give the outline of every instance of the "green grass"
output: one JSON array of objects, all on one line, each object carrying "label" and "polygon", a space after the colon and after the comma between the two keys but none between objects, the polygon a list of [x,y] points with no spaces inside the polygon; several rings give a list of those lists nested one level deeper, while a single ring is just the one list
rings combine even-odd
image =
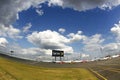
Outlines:
[{"label": "green grass", "polygon": [[11,60],[0,57],[0,77],[3,76],[4,76],[4,79],[0,78],[0,80],[98,80],[97,78],[86,69],[82,68],[46,68],[35,66],[24,64],[23,63],[15,62]]}]

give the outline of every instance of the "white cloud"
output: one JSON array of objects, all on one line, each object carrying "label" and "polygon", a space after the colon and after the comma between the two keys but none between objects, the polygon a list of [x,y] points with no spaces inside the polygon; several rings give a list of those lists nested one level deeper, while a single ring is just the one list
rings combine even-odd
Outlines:
[{"label": "white cloud", "polygon": [[[36,47],[33,47],[29,48],[19,48],[19,50],[22,50],[18,53],[20,54],[22,54],[25,55],[23,54],[28,55],[35,55],[40,56],[51,55],[52,54],[52,50],[48,49],[44,49]],[[18,51],[17,50],[17,52],[18,52]]]},{"label": "white cloud", "polygon": [[120,21],[119,23],[114,25],[115,26],[111,28],[111,32],[116,35],[116,39],[119,43],[120,41]]},{"label": "white cloud", "polygon": [[82,31],[78,31],[75,35],[75,33],[71,33],[67,35],[70,39],[70,42],[74,42],[86,39],[86,36],[84,35],[82,35]]},{"label": "white cloud", "polygon": [[66,45],[68,42],[69,44],[69,39],[68,39],[62,35],[55,31],[47,30],[46,31],[38,32],[34,32],[30,35],[27,36],[28,41],[37,46],[43,49],[52,49],[50,50],[54,49],[58,49],[63,50],[67,53],[72,53],[73,51],[72,47]]},{"label": "white cloud", "polygon": [[81,54],[81,57],[84,58],[89,57],[89,54]]},{"label": "white cloud", "polygon": [[120,44],[116,43],[110,43],[104,46],[104,50],[111,51],[112,50],[116,50],[120,48],[118,47]]},{"label": "white cloud", "polygon": [[[0,36],[7,37],[14,39],[19,39],[23,37],[21,36],[20,35],[21,31],[19,29],[15,28],[10,24],[14,23],[18,18],[19,20],[19,14],[17,13],[24,11],[22,10],[26,10],[30,8],[31,6],[36,7],[40,4],[45,2],[47,0],[0,0]],[[29,23],[28,27],[24,28],[23,32],[28,31],[28,29],[29,29],[31,25]]]},{"label": "white cloud", "polygon": [[92,37],[87,37],[83,42],[84,46],[83,47],[83,51],[88,54],[94,55],[94,57],[99,55],[101,53],[100,50],[101,46],[102,48],[102,43],[103,43],[105,39],[103,39],[101,34],[96,34],[94,35],[90,36]]},{"label": "white cloud", "polygon": [[[38,48],[26,48],[21,50],[22,52],[22,54],[29,54],[34,55],[38,54],[42,56],[43,55],[48,54],[47,50],[48,52],[49,50],[42,49]],[[49,54],[51,53],[50,51]]]},{"label": "white cloud", "polygon": [[49,5],[62,6],[60,7],[67,8],[73,8],[75,10],[80,11],[84,11],[96,8],[98,7],[102,9],[109,8],[110,10],[113,6],[117,6],[120,5],[120,0],[113,0],[115,1],[111,0],[49,0]]},{"label": "white cloud", "polygon": [[[17,57],[22,58],[30,59],[34,59],[35,60],[38,56],[45,57],[46,55],[46,59],[49,55],[50,57],[52,53],[52,51],[48,49],[47,51],[47,49],[43,49],[36,47],[25,48],[21,47],[18,43],[7,43],[9,42],[5,40],[7,39],[1,38],[0,39],[0,51],[1,51],[5,54]],[[12,54],[9,54],[11,50],[15,52],[11,55]],[[5,47],[3,45],[4,43]]]},{"label": "white cloud", "polygon": [[2,47],[6,47],[8,43],[8,41],[4,38],[0,38],[0,46]]},{"label": "white cloud", "polygon": [[63,4],[63,0],[48,0],[49,4],[47,5],[51,6],[54,5],[58,6],[62,6]]},{"label": "white cloud", "polygon": [[31,23],[27,23],[29,24],[25,24],[27,25],[23,27],[23,32],[25,33],[29,32],[29,30],[32,26],[32,24]]},{"label": "white cloud", "polygon": [[19,19],[18,13],[24,10],[26,10],[30,8],[31,6],[35,6],[33,7],[37,6],[37,5],[42,3],[46,1],[47,0],[1,0],[0,3],[0,24],[2,24],[6,26],[7,26],[14,22],[14,20],[15,22],[18,17]]},{"label": "white cloud", "polygon": [[103,42],[104,40],[103,38],[102,40],[102,35],[100,34],[96,34],[94,35],[90,36],[92,37],[88,37],[82,42],[85,44],[99,44]]},{"label": "white cloud", "polygon": [[63,28],[59,28],[59,30],[57,30],[61,33],[64,33],[66,30]]},{"label": "white cloud", "polygon": [[16,39],[20,38],[19,39],[23,37],[21,36],[20,35],[21,31],[19,29],[15,28],[11,25],[6,27],[4,25],[0,25],[0,36],[7,37],[15,39]]},{"label": "white cloud", "polygon": [[102,54],[106,56],[107,55],[112,55],[119,54],[120,52],[120,43],[110,43],[105,45],[104,44],[102,52],[105,54]]},{"label": "white cloud", "polygon": [[41,16],[44,14],[43,10],[36,9],[36,11],[40,17]]}]

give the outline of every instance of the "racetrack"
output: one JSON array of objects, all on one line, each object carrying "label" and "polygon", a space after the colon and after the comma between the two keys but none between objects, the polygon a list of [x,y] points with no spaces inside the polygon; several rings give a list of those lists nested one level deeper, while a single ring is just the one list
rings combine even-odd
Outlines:
[{"label": "racetrack", "polygon": [[[87,69],[84,71],[86,72],[86,70],[89,70],[89,72],[98,78],[98,80],[120,80],[120,57],[114,58],[115,59],[110,59],[102,61],[98,61],[83,63],[72,63],[70,64],[66,63],[68,64],[63,63],[65,64],[52,63],[38,62],[26,60],[19,59],[3,55],[0,54],[0,57],[3,57],[7,59],[9,61],[7,62],[11,61],[9,62],[11,63],[4,62],[5,64],[0,66],[2,66],[2,69],[4,70],[0,70],[1,73],[0,74],[3,75],[4,75],[6,70],[8,70],[7,72],[8,72],[6,76],[11,77],[9,78],[13,78],[15,77],[16,79],[16,76],[13,76],[16,74],[9,75],[11,71],[10,72],[8,71],[10,70],[5,68],[10,67],[13,69],[15,69],[12,67],[17,67],[15,66],[20,65],[21,67],[21,64],[25,66],[23,67],[26,67],[26,71],[28,71],[28,73],[30,74],[24,73],[24,74],[29,76],[30,75],[32,74],[30,73],[29,72],[31,72],[31,70],[39,70],[39,67],[43,67],[50,70],[47,70],[51,72],[51,68],[52,70],[52,72],[56,73],[54,69],[55,69],[61,72],[61,69],[62,70],[64,70],[67,74],[67,72],[73,74],[73,75],[77,77],[77,78],[73,79],[75,78],[73,76],[71,80],[79,80],[79,78],[79,75],[76,76],[76,74],[74,74],[74,71],[76,71],[80,70],[81,71],[77,73],[82,74],[84,73],[81,73],[82,68],[83,69]],[[17,75],[21,76],[22,74],[22,73],[21,70],[21,69],[25,69],[23,68],[18,66],[16,71],[18,71]],[[89,80],[84,78],[82,79],[80,79],[81,80]],[[70,79],[70,74],[69,77],[65,78],[67,77],[64,78],[68,79],[66,78]],[[11,64],[13,66],[11,66],[6,64]],[[69,72],[67,71],[70,70],[72,70],[72,73],[71,71]],[[1,60],[1,64],[3,64],[3,60],[2,62]],[[58,78],[64,80],[66,80],[62,78],[61,78]],[[44,68],[43,70],[43,74],[46,70],[44,72]],[[5,79],[0,79],[0,80],[4,80]],[[4,66],[5,65],[7,65],[7,66],[8,67]],[[48,74],[49,76],[52,74]],[[30,77],[25,76],[28,78]],[[63,74],[64,72],[62,71],[62,72]],[[55,76],[53,75],[52,75],[53,77]],[[2,77],[5,78],[5,76]],[[15,64],[12,63],[14,62]],[[20,69],[20,71],[18,70]],[[20,74],[19,72],[20,72],[21,72]],[[39,72],[38,74],[40,74]]]},{"label": "racetrack", "polygon": [[91,66],[91,68],[94,72],[95,71],[101,75],[107,80],[120,80],[120,57],[113,59],[110,60],[97,62],[96,65]]}]

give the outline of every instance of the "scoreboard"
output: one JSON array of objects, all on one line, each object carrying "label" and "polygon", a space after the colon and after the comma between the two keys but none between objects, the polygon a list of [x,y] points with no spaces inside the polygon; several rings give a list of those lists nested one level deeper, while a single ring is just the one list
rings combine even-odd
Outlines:
[{"label": "scoreboard", "polygon": [[52,50],[52,56],[57,57],[64,57],[64,51],[54,50]]}]

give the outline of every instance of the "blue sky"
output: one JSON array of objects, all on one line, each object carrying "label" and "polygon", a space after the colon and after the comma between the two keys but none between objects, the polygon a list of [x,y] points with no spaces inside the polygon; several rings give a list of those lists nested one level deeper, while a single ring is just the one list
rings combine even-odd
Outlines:
[{"label": "blue sky", "polygon": [[[3,48],[1,46],[1,50],[8,49],[5,51],[14,50],[17,55],[18,53],[18,56],[25,55],[28,57],[28,55],[37,55],[49,56],[52,49],[65,50],[65,53],[76,54],[80,53],[85,55],[87,55],[82,57],[87,57],[91,55],[94,57],[99,56],[100,52],[100,48],[102,48],[104,52],[103,56],[107,55],[111,50],[113,51],[109,54],[118,54],[120,50],[119,51],[120,43],[120,32],[119,34],[120,28],[120,8],[119,4],[120,2],[119,0],[115,0],[115,2],[109,1],[109,0],[101,2],[97,2],[91,1],[91,3],[90,4],[88,0],[82,1],[78,0],[78,2],[70,0],[67,1],[63,0],[37,0],[32,2],[32,0],[30,1],[26,1],[26,2],[18,0],[18,2],[17,3],[11,0],[10,1],[10,3],[4,3],[6,2],[1,1],[1,6],[3,11],[0,15],[0,23],[1,27],[0,34],[0,41],[1,45],[6,47]],[[9,13],[5,13],[8,11],[5,9],[8,9]],[[4,5],[8,5],[5,8]],[[27,5],[24,4],[27,3]],[[112,4],[107,4],[110,3]],[[16,6],[18,7],[13,7]],[[18,49],[19,51],[16,50]]]},{"label": "blue sky", "polygon": [[19,26],[14,25],[19,28],[23,27],[26,23],[32,23],[32,26],[34,26],[30,29],[34,30],[38,30],[40,31],[44,30],[49,29],[57,31],[58,29],[62,27],[68,30],[67,31],[66,33],[75,32],[79,30],[82,30],[86,35],[90,36],[97,33],[104,34],[108,34],[111,27],[120,20],[120,15],[119,17],[120,11],[120,6],[116,7],[111,10],[102,10],[98,8],[92,9],[93,10],[83,11],[79,12],[72,9],[67,8],[65,9],[62,8],[57,6],[49,7],[47,5],[43,4],[42,7],[43,5],[42,9],[44,10],[44,15],[40,16],[35,12],[36,9],[32,7],[29,9],[25,11],[19,13],[19,20],[16,21],[16,24]]}]

